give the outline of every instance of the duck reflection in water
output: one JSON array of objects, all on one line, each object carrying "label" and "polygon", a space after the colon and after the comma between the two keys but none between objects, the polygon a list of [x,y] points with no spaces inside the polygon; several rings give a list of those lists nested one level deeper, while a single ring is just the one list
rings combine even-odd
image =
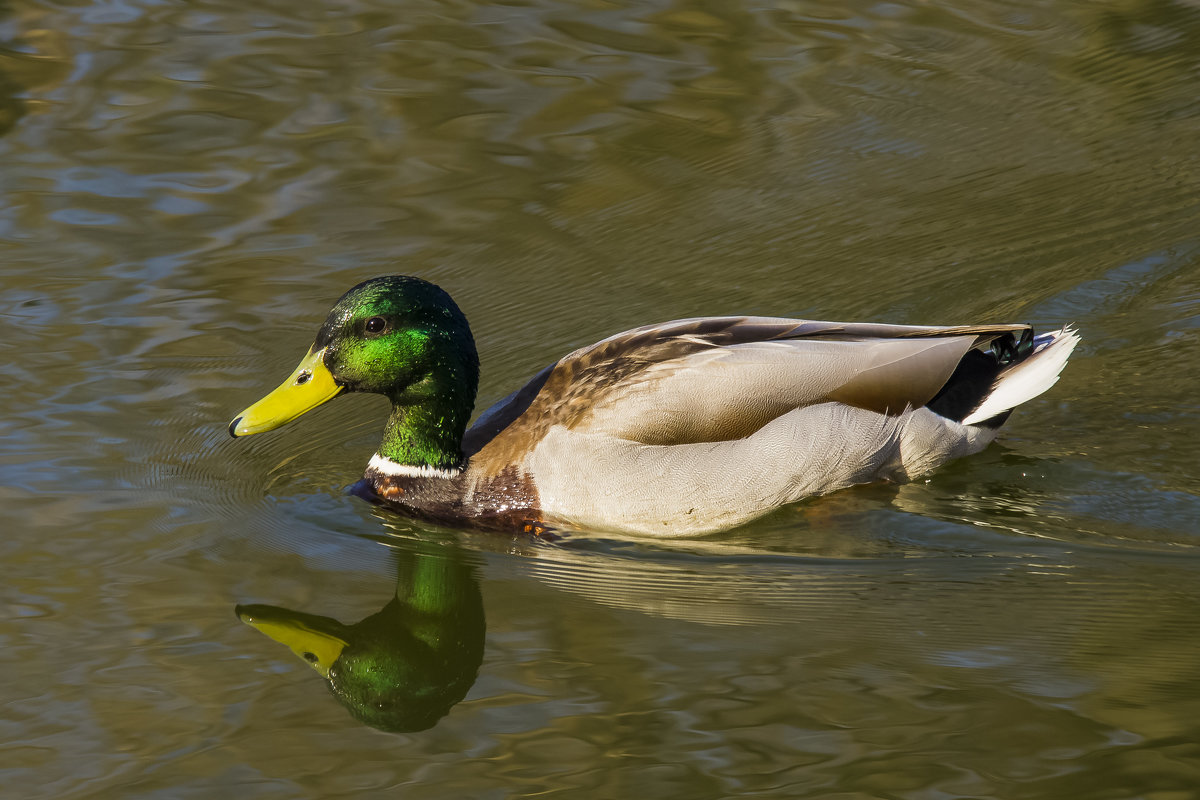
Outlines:
[{"label": "duck reflection in water", "polygon": [[263,604],[237,605],[238,618],[291,649],[325,678],[333,694],[358,720],[384,731],[407,732],[429,729],[465,696],[475,681],[484,650],[485,620],[479,584],[473,566],[452,548],[440,548],[438,553],[395,552],[399,568],[395,596],[378,612],[351,626],[335,619]]}]

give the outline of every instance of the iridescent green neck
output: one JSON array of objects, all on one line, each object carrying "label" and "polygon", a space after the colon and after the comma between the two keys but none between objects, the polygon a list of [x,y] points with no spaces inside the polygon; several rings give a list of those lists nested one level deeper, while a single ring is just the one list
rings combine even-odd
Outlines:
[{"label": "iridescent green neck", "polygon": [[392,398],[393,408],[386,425],[379,451],[381,456],[401,465],[449,470],[463,467],[462,438],[473,407],[475,387],[463,381],[457,370],[445,370],[431,375]]}]

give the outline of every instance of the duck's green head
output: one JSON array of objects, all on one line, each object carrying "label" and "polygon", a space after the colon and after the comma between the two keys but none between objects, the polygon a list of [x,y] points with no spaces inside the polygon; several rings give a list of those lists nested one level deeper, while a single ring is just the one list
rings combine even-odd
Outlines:
[{"label": "duck's green head", "polygon": [[477,351],[465,317],[447,293],[430,282],[411,276],[386,276],[362,282],[343,295],[331,310],[304,359],[282,385],[235,417],[228,429],[234,437],[272,430],[344,392],[371,392],[385,395],[393,402],[393,413],[380,453],[401,463],[453,466],[460,458],[459,445],[473,406],[479,371]]}]

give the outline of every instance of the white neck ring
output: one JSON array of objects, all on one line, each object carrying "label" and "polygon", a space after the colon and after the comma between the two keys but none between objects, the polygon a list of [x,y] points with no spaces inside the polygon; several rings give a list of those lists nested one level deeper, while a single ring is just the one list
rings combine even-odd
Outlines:
[{"label": "white neck ring", "polygon": [[389,476],[435,478],[454,478],[461,474],[462,469],[441,469],[426,465],[408,465],[397,463],[376,452],[368,463],[367,471],[372,471]]}]

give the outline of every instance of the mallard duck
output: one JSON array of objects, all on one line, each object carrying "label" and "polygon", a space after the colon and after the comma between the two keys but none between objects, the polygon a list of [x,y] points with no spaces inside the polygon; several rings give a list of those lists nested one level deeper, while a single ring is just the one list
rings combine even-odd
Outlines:
[{"label": "mallard duck", "polygon": [[234,437],[271,430],[344,392],[380,392],[393,402],[380,447],[366,468],[359,493],[403,513],[437,522],[538,532],[556,528],[596,529],[665,536],[695,535],[727,529],[809,496],[872,481],[907,481],[987,446],[1015,406],[1041,394],[1054,384],[1080,337],[1069,327],[1036,336],[1028,324],[916,326],[753,317],[715,317],[678,320],[622,332],[562,357],[480,416],[468,430],[479,374],[477,351],[466,318],[444,290],[415,276],[386,276],[359,283],[338,300],[301,363],[282,385],[237,416],[228,427]]}]

